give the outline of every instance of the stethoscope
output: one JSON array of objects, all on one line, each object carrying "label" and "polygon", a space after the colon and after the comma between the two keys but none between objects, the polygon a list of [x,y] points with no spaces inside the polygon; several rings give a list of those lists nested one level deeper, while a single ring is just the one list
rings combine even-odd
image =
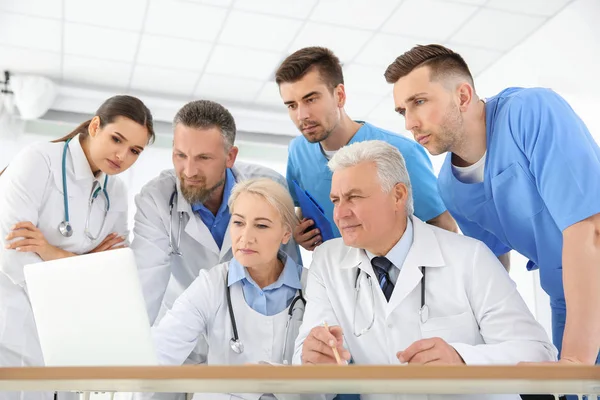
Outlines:
[{"label": "stethoscope", "polygon": [[[88,202],[88,210],[85,223],[84,234],[91,240],[97,240],[104,227],[110,207],[110,200],[106,190],[107,184],[108,176],[106,174],[103,187],[97,187],[98,182],[94,180],[94,185],[92,188],[92,194]],[[62,236],[67,237],[71,237],[73,233],[73,229],[70,222],[69,215],[66,169],[66,158],[69,142],[73,139],[68,139],[65,143],[63,150],[62,161],[62,183],[63,189],[64,215],[65,219],[59,225],[58,229]],[[94,200],[95,200],[101,191],[104,195],[106,202],[102,224],[96,236],[92,235],[89,229],[90,216]]]},{"label": "stethoscope", "polygon": [[[373,326],[375,319],[374,294],[373,285],[371,276],[365,273],[371,290],[372,317],[368,326],[357,333],[356,330],[356,311],[358,307],[358,300],[360,288],[359,280],[362,270],[358,269],[355,281],[355,303],[353,317],[353,332],[356,337],[360,337],[369,331]],[[426,302],[426,269],[423,265],[421,268],[422,273],[421,286],[421,298],[420,302],[419,317],[422,324],[426,323],[429,318],[429,308]]]},{"label": "stethoscope", "polygon": [[[229,285],[227,284],[228,280],[228,274],[227,272],[226,285],[226,291],[227,305],[230,317],[231,324],[232,326],[233,336],[230,341],[231,350],[237,354],[242,354],[244,351],[244,346],[238,335],[237,326],[232,305]],[[283,346],[283,353],[285,359],[285,351],[287,347],[288,337],[290,327],[294,309],[297,302],[300,301],[305,308],[306,306],[306,301],[303,296],[301,289],[298,289],[298,295],[292,301],[288,309],[288,318],[285,330]],[[284,360],[284,364],[290,361],[288,360]]]},{"label": "stethoscope", "polygon": [[176,245],[173,236],[173,212],[178,196],[177,187],[173,192],[170,197],[169,204],[169,256],[173,255],[177,256],[182,257],[182,252],[180,251],[180,247],[181,231],[183,223],[183,212],[179,212],[179,223],[178,234],[176,240]]}]

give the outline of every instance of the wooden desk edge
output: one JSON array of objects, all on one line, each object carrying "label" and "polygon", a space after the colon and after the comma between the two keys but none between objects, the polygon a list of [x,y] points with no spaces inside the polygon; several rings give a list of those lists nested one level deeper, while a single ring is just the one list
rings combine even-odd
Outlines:
[{"label": "wooden desk edge", "polygon": [[182,379],[207,380],[317,380],[372,380],[375,376],[377,380],[548,380],[600,380],[600,366],[437,366],[433,367],[415,366],[294,366],[277,367],[257,365],[249,366],[223,366],[187,365],[170,367],[166,366],[148,367],[44,367],[0,368],[0,381],[11,380],[135,380],[145,379],[162,380]]}]

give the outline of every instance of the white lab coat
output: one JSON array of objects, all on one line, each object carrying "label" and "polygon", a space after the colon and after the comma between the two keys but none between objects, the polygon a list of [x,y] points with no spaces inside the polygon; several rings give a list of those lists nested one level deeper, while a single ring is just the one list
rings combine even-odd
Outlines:
[{"label": "white lab coat", "polygon": [[[492,252],[480,241],[433,227],[413,217],[414,241],[402,267],[389,303],[386,301],[365,251],[345,246],[342,239],[329,240],[316,249],[308,275],[306,295],[308,304],[296,344],[294,363],[301,364],[302,346],[311,329],[326,320],[330,326],[337,325],[342,327],[346,347],[356,364],[400,364],[395,354],[422,338],[440,337],[453,346],[468,365],[483,364],[515,364],[522,361],[554,361],[558,354],[541,325],[537,323],[519,294],[514,283]],[[479,395],[475,396],[363,395],[362,399],[445,399],[456,398],[489,399],[519,399],[519,395]],[[429,319],[424,323],[420,322],[419,311],[421,304],[421,265],[426,267],[426,303],[429,308]],[[355,303],[355,281],[361,270],[356,326],[352,327]],[[358,338],[354,335],[368,326],[373,316],[371,309],[375,314],[375,321],[370,331]],[[374,302],[371,302],[371,292],[366,274],[372,277]]]},{"label": "white lab coat", "polygon": [[[127,197],[124,183],[114,176],[108,177],[107,190],[110,200],[110,209],[104,227],[96,240],[92,241],[84,233],[85,224],[92,187],[95,180],[77,136],[69,144],[66,161],[67,188],[70,220],[74,234],[69,238],[62,236],[57,228],[64,219],[64,209],[62,175],[62,158],[64,143],[43,143],[32,145],[16,155],[0,179],[0,235],[2,242],[0,249],[0,366],[39,366],[44,364],[31,307],[28,299],[23,270],[24,265],[40,262],[40,257],[34,253],[23,253],[4,249],[6,235],[17,222],[30,221],[40,229],[48,242],[52,245],[77,254],[83,254],[93,249],[110,233],[115,232],[121,235],[127,235]],[[104,218],[105,200],[103,195],[99,195],[92,208],[89,227],[92,234],[96,235]],[[37,399],[52,396],[50,392],[27,392],[27,399]],[[19,392],[13,392],[10,398],[8,392],[1,392],[0,399],[18,398]],[[100,184],[104,184],[104,175],[97,178]]]},{"label": "white lab coat", "polygon": [[[200,271],[199,276],[177,300],[173,306],[152,330],[159,363],[165,365],[181,365],[194,349],[199,338],[203,338],[208,344],[207,362],[212,365],[242,365],[250,363],[258,363],[262,361],[281,364],[283,360],[283,350],[289,306],[274,316],[263,315],[252,309],[245,300],[241,284],[237,283],[230,287],[231,300],[239,337],[245,350],[239,355],[230,348],[230,339],[234,337],[226,297],[228,262],[217,265],[213,269]],[[287,349],[286,354],[292,355],[295,341],[302,319],[304,308],[302,301],[297,301],[294,306],[293,314],[288,331]],[[241,393],[231,394],[197,393],[193,399],[239,399],[258,400],[262,394]],[[275,394],[278,400],[322,398],[317,395],[287,395]]]},{"label": "white lab coat", "polygon": [[[181,194],[179,182],[173,170],[167,170],[145,185],[135,199],[137,209],[135,217],[133,241],[131,247],[135,253],[137,265],[151,323],[159,319],[173,304],[179,295],[198,277],[200,270],[207,269],[232,258],[230,233],[228,228],[220,251],[210,232],[200,217],[192,211],[191,206]],[[278,173],[268,168],[257,165],[237,162],[232,169],[236,182],[253,178],[264,177],[270,178],[287,187],[285,179]],[[169,211],[169,199],[177,186],[177,205],[173,211],[172,221],[173,241],[176,242],[179,230],[179,212],[183,213],[183,226],[181,230],[180,250],[184,256],[169,255],[169,230],[171,217]],[[300,253],[296,243],[292,240],[281,249],[295,261],[301,265]],[[204,358],[200,355],[195,361],[202,363]]]}]

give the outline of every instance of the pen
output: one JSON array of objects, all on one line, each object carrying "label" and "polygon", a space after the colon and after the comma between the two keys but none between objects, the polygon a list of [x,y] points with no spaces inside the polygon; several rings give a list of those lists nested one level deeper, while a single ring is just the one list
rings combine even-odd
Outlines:
[{"label": "pen", "polygon": [[[337,363],[338,365],[342,365],[342,362],[336,346],[331,346],[331,347]],[[325,328],[329,331],[329,327],[326,321],[323,322]]]}]

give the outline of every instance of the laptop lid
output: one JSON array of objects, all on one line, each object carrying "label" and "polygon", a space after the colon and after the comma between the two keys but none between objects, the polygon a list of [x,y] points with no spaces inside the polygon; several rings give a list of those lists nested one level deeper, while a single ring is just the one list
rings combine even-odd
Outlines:
[{"label": "laptop lid", "polygon": [[150,326],[132,249],[126,248],[26,265],[24,271],[28,291],[46,366],[117,366],[158,365],[150,330]]}]

